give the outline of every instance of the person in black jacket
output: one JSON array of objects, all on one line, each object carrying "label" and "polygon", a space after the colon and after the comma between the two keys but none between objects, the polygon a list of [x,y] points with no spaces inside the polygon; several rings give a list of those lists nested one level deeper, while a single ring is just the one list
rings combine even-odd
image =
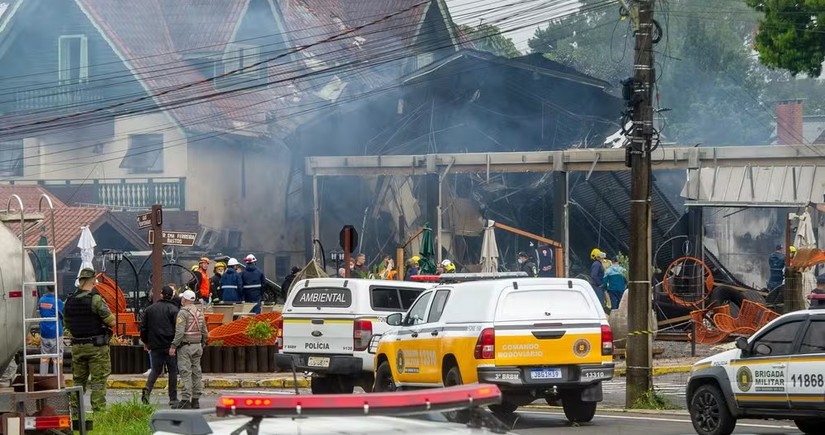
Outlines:
[{"label": "person in black jacket", "polygon": [[221,286],[221,282],[222,276],[226,269],[226,264],[223,262],[217,262],[213,269],[213,275],[210,279],[210,284],[212,299],[212,301],[217,301],[221,300],[222,295]]},{"label": "person in black jacket", "polygon": [[169,355],[169,350],[175,335],[176,319],[179,309],[178,305],[174,302],[175,290],[169,285],[162,287],[162,299],[148,307],[144,312],[140,327],[141,340],[143,341],[145,349],[150,352],[151,370],[147,380],[146,386],[142,391],[141,401],[149,405],[149,399],[155,382],[159,376],[165,365],[169,376],[169,394],[170,406],[174,406],[178,403],[177,394],[177,382],[178,370],[176,358]]},{"label": "person in black jacket", "polygon": [[281,286],[281,291],[285,301],[288,294],[289,289],[300,270],[297,266],[292,266],[290,274],[286,276]]}]

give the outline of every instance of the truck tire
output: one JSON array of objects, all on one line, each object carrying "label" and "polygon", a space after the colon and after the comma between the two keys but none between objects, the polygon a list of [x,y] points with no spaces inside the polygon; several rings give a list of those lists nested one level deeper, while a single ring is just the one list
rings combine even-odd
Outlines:
[{"label": "truck tire", "polygon": [[821,419],[798,419],[793,421],[800,431],[806,434],[818,434],[822,433],[822,428],[825,423],[825,420]]},{"label": "truck tire", "polygon": [[697,388],[693,394],[689,399],[689,410],[691,421],[696,432],[700,435],[729,435],[734,431],[736,424],[736,420],[732,415],[727,405],[723,394],[717,386],[709,384],[705,384]]},{"label": "truck tire", "polygon": [[354,390],[354,386],[355,380],[349,377],[340,375],[328,375],[324,376],[312,376],[311,389],[313,394],[352,394]]},{"label": "truck tire", "polygon": [[316,375],[313,375],[311,379],[311,392],[316,395],[323,394],[330,394],[331,392],[330,381],[329,377],[324,377]]},{"label": "truck tire", "polygon": [[561,393],[562,406],[566,417],[571,423],[583,423],[590,422],[595,415],[597,404],[597,402],[584,402],[582,399],[582,390],[568,390]]},{"label": "truck tire", "polygon": [[494,413],[495,415],[505,417],[510,417],[518,409],[518,405],[503,399],[500,404],[492,405],[489,406],[490,411]]},{"label": "truck tire", "polygon": [[[443,381],[445,387],[455,386],[464,384],[458,367],[453,365],[448,371],[445,376]],[[470,413],[466,410],[462,410],[458,411],[443,412],[445,416],[449,421],[464,424],[470,421]]]},{"label": "truck tire", "polygon": [[375,392],[393,392],[397,390],[395,383],[392,376],[391,368],[388,361],[383,361],[378,367],[376,371],[375,380],[373,390]]}]

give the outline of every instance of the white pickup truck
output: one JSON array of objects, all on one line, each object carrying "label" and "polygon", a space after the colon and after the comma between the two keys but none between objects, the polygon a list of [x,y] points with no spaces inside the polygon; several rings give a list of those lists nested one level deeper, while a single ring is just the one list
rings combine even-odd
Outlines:
[{"label": "white pickup truck", "polygon": [[373,334],[382,334],[391,327],[385,322],[385,316],[393,313],[406,312],[419,295],[433,284],[397,281],[371,280],[348,278],[319,278],[300,281],[293,286],[285,303],[279,333],[280,353],[276,355],[277,366],[282,369],[313,373],[311,387],[313,394],[353,393],[355,385],[372,392],[374,377],[374,356],[367,351]]}]

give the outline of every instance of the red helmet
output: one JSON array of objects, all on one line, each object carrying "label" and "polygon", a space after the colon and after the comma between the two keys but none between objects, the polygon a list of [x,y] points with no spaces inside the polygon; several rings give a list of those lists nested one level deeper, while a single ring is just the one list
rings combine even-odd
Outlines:
[{"label": "red helmet", "polygon": [[256,257],[252,254],[250,254],[246,256],[244,260],[245,263],[254,263],[257,261]]}]

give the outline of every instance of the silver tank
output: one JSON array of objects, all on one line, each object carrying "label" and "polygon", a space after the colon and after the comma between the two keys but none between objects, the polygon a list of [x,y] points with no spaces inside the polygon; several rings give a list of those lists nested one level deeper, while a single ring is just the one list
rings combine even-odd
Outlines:
[{"label": "silver tank", "polygon": [[[3,224],[0,222],[0,332],[0,373],[2,373],[15,354],[23,348],[23,314],[22,310],[23,298],[19,297],[13,298],[8,297],[10,292],[21,290],[23,280],[21,262],[25,260],[25,281],[34,281],[34,270],[28,256],[24,258],[21,253],[21,243],[17,236]],[[29,309],[28,317],[32,317],[36,307],[36,299],[32,292],[36,288],[30,287],[22,294]]]}]

